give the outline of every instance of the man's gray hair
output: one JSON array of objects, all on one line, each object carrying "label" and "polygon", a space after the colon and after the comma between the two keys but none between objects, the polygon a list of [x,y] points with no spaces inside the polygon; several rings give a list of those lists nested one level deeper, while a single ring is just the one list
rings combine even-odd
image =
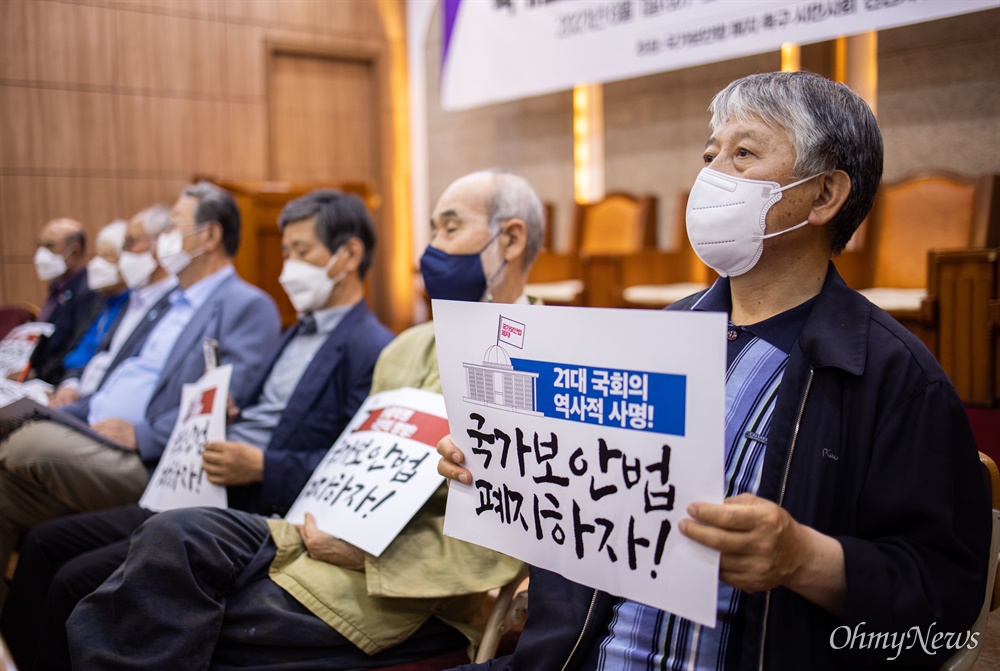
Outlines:
[{"label": "man's gray hair", "polygon": [[525,224],[526,232],[525,249],[523,255],[523,268],[528,268],[535,260],[543,242],[545,222],[542,203],[534,189],[526,179],[512,172],[501,169],[488,169],[475,174],[487,174],[492,177],[494,187],[487,209],[490,231],[496,231],[504,221],[514,218],[522,220]]},{"label": "man's gray hair", "polygon": [[164,205],[158,204],[144,210],[137,215],[142,220],[143,228],[150,237],[154,239],[158,237],[163,232],[170,228],[171,224],[170,215],[170,209]]},{"label": "man's gray hair", "polygon": [[841,252],[871,208],[881,179],[883,166],[883,143],[877,121],[867,104],[847,86],[808,72],[772,72],[751,75],[733,82],[715,96],[709,108],[713,116],[710,125],[713,132],[729,121],[743,123],[757,118],[770,126],[787,132],[796,152],[795,179],[842,169],[851,178],[850,196],[829,224],[833,253]]},{"label": "man's gray hair", "polygon": [[95,239],[95,247],[99,247],[103,243],[110,243],[119,252],[123,251],[126,235],[127,223],[123,220],[115,220],[100,229]]}]

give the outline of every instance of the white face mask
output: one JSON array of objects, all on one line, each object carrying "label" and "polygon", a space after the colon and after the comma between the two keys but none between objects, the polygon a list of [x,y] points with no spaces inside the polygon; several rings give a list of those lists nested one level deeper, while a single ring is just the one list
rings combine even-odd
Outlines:
[{"label": "white face mask", "polygon": [[119,259],[118,268],[122,278],[130,289],[139,289],[146,286],[151,275],[157,267],[157,262],[151,251],[138,254],[129,252],[122,252]]},{"label": "white face mask", "polygon": [[93,290],[99,290],[109,287],[118,283],[120,279],[117,266],[100,256],[96,256],[87,263],[87,275],[89,287]]},{"label": "white face mask", "polygon": [[342,247],[330,260],[325,266],[321,267],[303,261],[293,260],[285,260],[279,281],[289,298],[296,311],[300,313],[311,312],[322,308],[326,303],[334,287],[346,274],[346,269],[332,278],[328,276],[329,269],[333,266],[342,253]]},{"label": "white face mask", "polygon": [[805,221],[781,231],[765,235],[766,216],[771,206],[781,200],[782,192],[814,178],[817,174],[782,187],[776,182],[732,177],[706,167],[700,173],[690,192],[686,212],[686,225],[689,239],[698,257],[722,277],[736,276],[746,273],[754,267],[762,253],[763,241],[807,225]]},{"label": "white face mask", "polygon": [[175,276],[186,268],[196,256],[200,255],[201,251],[192,254],[185,251],[183,247],[184,237],[202,231],[201,227],[185,234],[178,230],[174,230],[160,235],[157,239],[157,257],[161,265],[169,272]]},{"label": "white face mask", "polygon": [[39,247],[34,257],[34,262],[38,278],[43,281],[49,281],[62,276],[67,272],[67,267],[65,258],[56,254],[44,247]]}]

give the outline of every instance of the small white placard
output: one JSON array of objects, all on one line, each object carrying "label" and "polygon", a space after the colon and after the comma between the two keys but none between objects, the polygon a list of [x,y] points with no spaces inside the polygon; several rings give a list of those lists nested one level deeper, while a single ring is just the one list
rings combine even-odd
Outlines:
[{"label": "small white placard", "polygon": [[196,382],[182,387],[181,410],[163,454],[140,500],[139,505],[158,512],[180,508],[202,506],[227,508],[226,488],[209,482],[203,470],[202,453],[207,442],[225,440],[227,402],[233,365],[228,364],[210,370]]},{"label": "small white placard", "polygon": [[26,368],[30,361],[31,356],[40,338],[52,336],[56,328],[53,324],[45,322],[31,322],[14,327],[0,342],[0,377],[5,378],[20,372]]},{"label": "small white placard", "polygon": [[449,432],[442,395],[422,390],[405,388],[378,393],[369,397],[317,467],[286,516],[287,521],[298,524],[304,523],[306,511],[313,515],[319,528],[375,556],[379,556],[441,484],[443,480],[437,472],[436,444]]}]

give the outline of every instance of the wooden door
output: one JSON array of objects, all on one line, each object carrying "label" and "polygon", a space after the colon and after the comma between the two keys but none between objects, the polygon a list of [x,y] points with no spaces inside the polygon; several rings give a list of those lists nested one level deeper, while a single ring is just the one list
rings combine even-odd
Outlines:
[{"label": "wooden door", "polygon": [[[344,183],[361,184],[371,189],[367,202],[375,225],[379,242],[366,285],[366,293],[371,307],[388,324],[388,301],[380,300],[388,290],[388,257],[384,254],[386,231],[380,216],[380,119],[378,99],[378,74],[374,57],[319,54],[276,48],[270,52],[268,73],[269,179],[279,183],[315,184]],[[274,231],[261,230],[257,254],[260,271],[275,276],[262,278],[264,284],[277,285],[277,274],[281,270],[280,241],[276,247]]]}]

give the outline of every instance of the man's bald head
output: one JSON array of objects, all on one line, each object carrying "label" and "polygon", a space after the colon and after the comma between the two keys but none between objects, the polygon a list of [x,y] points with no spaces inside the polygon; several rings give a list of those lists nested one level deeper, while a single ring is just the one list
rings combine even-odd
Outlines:
[{"label": "man's bald head", "polygon": [[58,218],[50,221],[44,226],[39,236],[39,247],[45,247],[51,252],[64,258],[67,266],[67,273],[71,273],[83,266],[85,262],[86,240],[86,234],[83,225],[78,221],[68,218]]}]

